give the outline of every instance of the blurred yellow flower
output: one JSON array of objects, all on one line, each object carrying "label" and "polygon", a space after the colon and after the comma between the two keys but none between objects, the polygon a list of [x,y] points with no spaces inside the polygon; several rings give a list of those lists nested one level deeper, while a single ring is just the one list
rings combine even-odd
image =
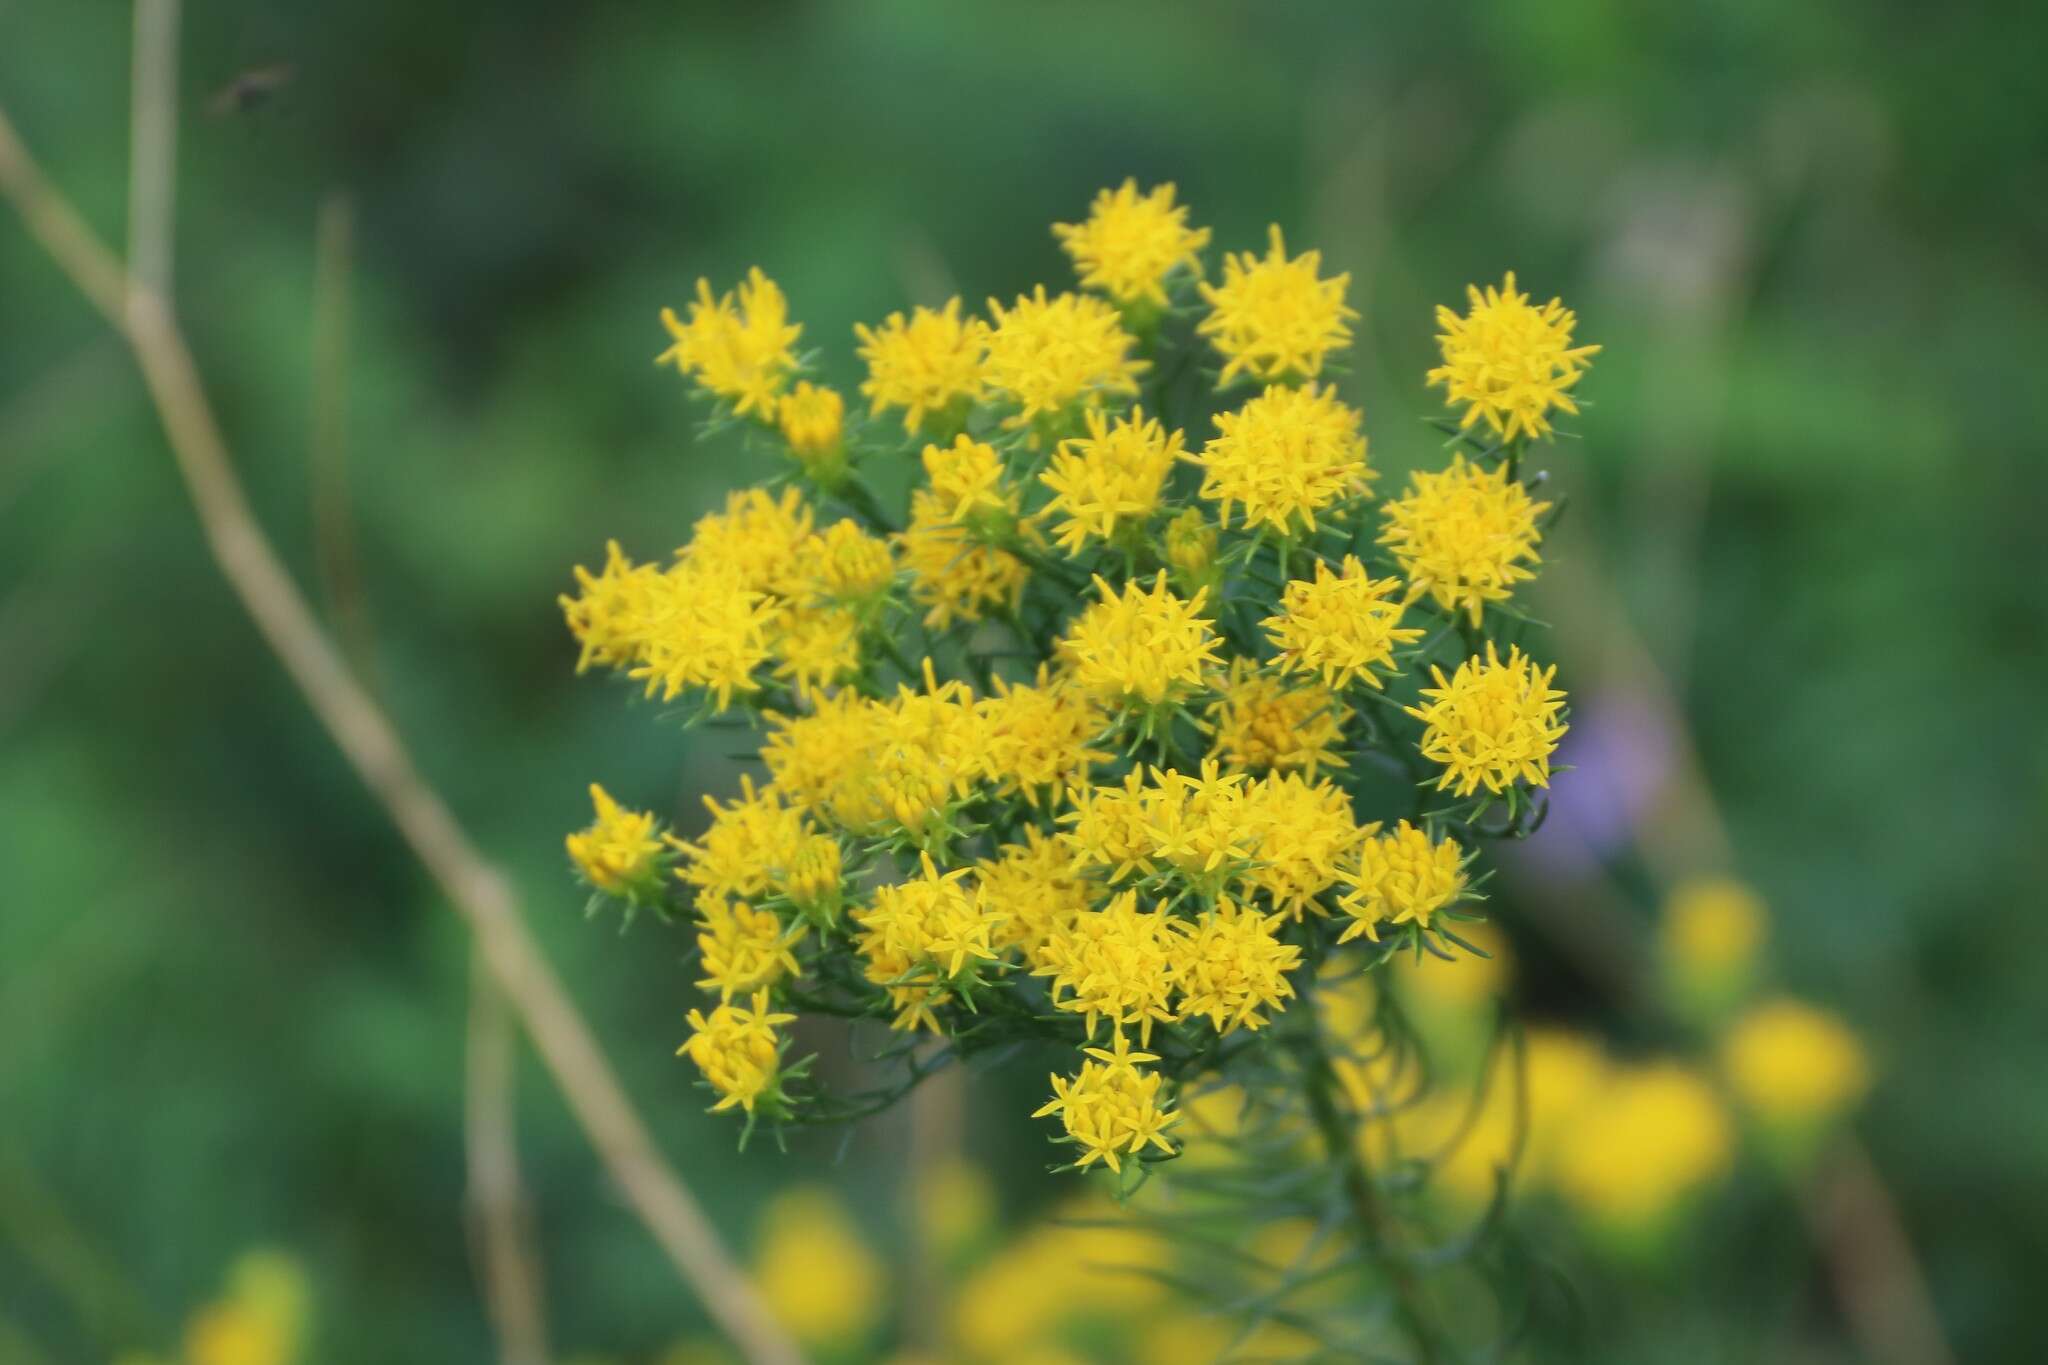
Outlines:
[{"label": "blurred yellow flower", "polygon": [[1713,1089],[1697,1075],[1676,1062],[1662,1061],[1615,1069],[1607,1083],[1560,1138],[1554,1178],[1562,1195],[1602,1230],[1631,1239],[1654,1236],[1678,1206],[1724,1172],[1732,1157],[1733,1138],[1728,1119]]},{"label": "blurred yellow flower", "polygon": [[1809,1126],[1826,1122],[1857,1104],[1870,1085],[1870,1065],[1858,1037],[1835,1015],[1800,1001],[1781,998],[1761,1003],[1736,1020],[1720,1043],[1722,1071],[1738,1101],[1766,1125]]},{"label": "blurred yellow flower", "polygon": [[777,422],[793,456],[815,475],[828,475],[834,472],[844,453],[844,401],[836,390],[802,381],[781,401]]},{"label": "blurred yellow flower", "polygon": [[766,423],[774,420],[779,396],[798,364],[793,349],[802,327],[788,323],[786,300],[780,288],[756,266],[735,293],[714,296],[708,280],[700,279],[687,323],[664,307],[660,316],[674,343],[658,357],[658,362],[670,362],[710,394],[732,403],[737,416],[754,415]]},{"label": "blurred yellow flower", "polygon": [[310,1293],[303,1273],[292,1259],[275,1252],[255,1252],[240,1258],[230,1270],[226,1291],[220,1299],[198,1311],[187,1324],[184,1341],[185,1365],[290,1365],[300,1357],[306,1326]]},{"label": "blurred yellow flower", "polygon": [[882,1262],[867,1246],[842,1201],[827,1188],[810,1186],[787,1190],[775,1198],[763,1215],[752,1275],[772,1315],[803,1345],[816,1350],[855,1347],[872,1333],[886,1309],[886,1281]]},{"label": "blurred yellow flower", "polygon": [[1342,769],[1348,765],[1339,753],[1350,709],[1321,682],[1300,683],[1261,670],[1251,661],[1240,657],[1233,661],[1206,713],[1215,731],[1211,754],[1230,767],[1252,770],[1299,771],[1312,779],[1324,768]]}]

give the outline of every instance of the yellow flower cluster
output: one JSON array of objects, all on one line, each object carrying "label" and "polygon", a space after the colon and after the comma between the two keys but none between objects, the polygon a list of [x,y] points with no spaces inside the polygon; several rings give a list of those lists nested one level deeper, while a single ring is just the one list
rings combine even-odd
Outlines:
[{"label": "yellow flower cluster", "polygon": [[1168,183],[1141,195],[1135,179],[1127,179],[1120,188],[1101,191],[1092,205],[1089,217],[1080,224],[1054,224],[1053,232],[1075,264],[1083,287],[1100,290],[1121,305],[1149,304],[1162,309],[1169,303],[1165,286],[1169,273],[1182,268],[1199,275],[1201,267],[1199,253],[1210,241],[1209,229],[1187,227],[1188,207],[1175,204],[1175,187]]},{"label": "yellow flower cluster", "polygon": [[883,589],[893,574],[887,545],[847,520],[815,533],[813,513],[793,487],[777,498],[758,488],[732,494],[724,511],[704,516],[668,570],[631,563],[615,543],[608,544],[606,564],[597,575],[577,567],[578,595],[560,599],[566,619],[581,645],[579,669],[598,663],[621,669],[667,701],[690,689],[705,690],[719,711],[762,688],[764,667],[806,697],[846,680],[861,667],[864,618],[857,598]]},{"label": "yellow flower cluster", "polygon": [[1516,582],[1535,576],[1529,565],[1537,562],[1538,520],[1550,505],[1532,501],[1523,485],[1508,478],[1504,465],[1485,468],[1468,463],[1460,453],[1442,472],[1415,471],[1408,496],[1387,503],[1381,542],[1390,548],[1408,581],[1411,595],[1429,594],[1448,614],[1463,610],[1475,627],[1480,624],[1485,603],[1506,600]]},{"label": "yellow flower cluster", "polygon": [[1119,1032],[1109,1049],[1085,1047],[1086,1059],[1076,1077],[1051,1076],[1055,1097],[1032,1116],[1059,1115],[1069,1139],[1083,1150],[1077,1165],[1084,1169],[1099,1159],[1113,1171],[1121,1170],[1121,1157],[1134,1156],[1148,1144],[1170,1154],[1174,1148],[1163,1134],[1179,1117],[1160,1101],[1161,1075],[1144,1069],[1141,1064],[1158,1060],[1154,1054],[1130,1051],[1127,1038]]},{"label": "yellow flower cluster", "polygon": [[1157,707],[1200,691],[1207,671],[1218,662],[1218,640],[1203,610],[1206,594],[1198,590],[1191,599],[1183,599],[1169,590],[1163,570],[1146,589],[1133,580],[1118,590],[1099,575],[1093,580],[1100,600],[1081,611],[1057,646],[1077,686],[1109,706]]},{"label": "yellow flower cluster", "polygon": [[1351,343],[1350,323],[1359,315],[1343,302],[1349,274],[1320,279],[1321,253],[1313,250],[1289,259],[1280,226],[1269,227],[1269,251],[1263,259],[1250,252],[1225,255],[1222,282],[1200,288],[1211,310],[1197,328],[1225,359],[1220,382],[1225,386],[1242,373],[1263,381],[1295,381],[1320,375],[1329,354]]},{"label": "yellow flower cluster", "polygon": [[1298,770],[1313,779],[1323,768],[1341,769],[1348,765],[1340,753],[1351,711],[1331,690],[1317,683],[1300,684],[1258,670],[1249,660],[1233,660],[1227,677],[1217,682],[1215,700],[1210,703],[1207,714],[1215,732],[1211,754],[1229,767],[1251,771]]},{"label": "yellow flower cluster", "polygon": [[1467,887],[1463,852],[1450,840],[1432,840],[1426,832],[1401,819],[1391,831],[1366,838],[1357,845],[1353,861],[1341,871],[1346,890],[1338,903],[1353,920],[1339,940],[1348,941],[1362,933],[1377,943],[1381,924],[1417,923],[1427,928],[1437,912],[1457,904]]},{"label": "yellow flower cluster", "polygon": [[1467,429],[1483,418],[1490,431],[1505,441],[1551,435],[1550,412],[1579,412],[1570,391],[1586,371],[1586,363],[1601,347],[1570,345],[1577,317],[1556,298],[1538,309],[1518,290],[1511,271],[1501,287],[1468,287],[1469,311],[1464,317],[1443,306],[1436,311],[1444,365],[1429,371],[1426,382],[1446,388],[1446,405],[1466,407],[1460,426]]},{"label": "yellow flower cluster", "polygon": [[[1483,613],[1535,572],[1540,518],[1512,450],[1467,447],[1376,511],[1364,416],[1328,382],[1358,316],[1315,250],[1291,255],[1276,225],[1265,250],[1202,259],[1211,237],[1169,187],[1126,182],[1053,231],[1077,278],[969,313],[958,298],[856,327],[861,412],[807,368],[782,290],[756,269],[729,295],[702,281],[661,358],[784,459],[779,490],[745,489],[703,518],[669,565],[634,563],[615,544],[561,601],[579,661],[760,728],[764,775],[707,804],[704,827],[672,836],[596,791],[598,822],[570,838],[570,854],[593,887],[680,920],[693,900],[698,985],[711,996],[683,1046],[725,1107],[783,1120],[814,1099],[806,1059],[785,1064],[787,1005],[937,1034],[962,1053],[1008,1037],[1062,1040],[1082,1053],[1047,1107],[1088,1164],[1120,1170],[1171,1152],[1177,1090],[1223,1062],[1217,1035],[1263,1029],[1313,988],[1307,964],[1341,960],[1363,969],[1440,938],[1471,896],[1462,828],[1498,794],[1547,785],[1565,697],[1517,645],[1502,662]],[[1444,366],[1431,377],[1509,438],[1541,433],[1536,374],[1550,376],[1541,411],[1567,409],[1591,348],[1570,346],[1570,315],[1526,307],[1511,285],[1444,326]],[[1386,772],[1406,773],[1414,804],[1383,811]],[[1199,349],[1221,359],[1213,385],[1190,401]]]},{"label": "yellow flower cluster", "polygon": [[1318,559],[1313,580],[1292,579],[1282,593],[1281,612],[1262,623],[1277,650],[1280,668],[1318,675],[1327,687],[1341,690],[1357,680],[1379,690],[1385,686],[1376,671],[1397,672],[1393,651],[1421,639],[1421,629],[1400,626],[1405,611],[1397,596],[1401,586],[1396,579],[1372,579],[1356,556],[1346,555],[1338,573],[1331,573],[1327,562]]},{"label": "yellow flower cluster", "polygon": [[1205,469],[1200,495],[1220,504],[1220,521],[1229,524],[1235,506],[1247,527],[1269,526],[1279,536],[1317,529],[1316,512],[1368,491],[1374,476],[1366,465],[1366,440],[1360,433],[1361,413],[1337,400],[1333,389],[1319,389],[1312,384],[1299,388],[1272,386],[1234,413],[1221,413],[1214,419],[1219,433],[1200,454],[1186,457]]},{"label": "yellow flower cluster", "polygon": [[708,280],[700,279],[687,323],[665,308],[660,315],[674,342],[657,360],[672,363],[708,392],[731,403],[737,416],[755,415],[765,422],[774,419],[779,398],[798,363],[793,349],[802,327],[789,323],[787,300],[779,287],[756,267],[735,293],[714,296]]},{"label": "yellow flower cluster", "polygon": [[589,790],[597,818],[587,829],[566,836],[567,851],[585,881],[598,890],[614,896],[626,896],[636,890],[649,890],[658,874],[663,842],[656,835],[657,821],[652,814],[624,809],[600,786],[592,783]]},{"label": "yellow flower cluster", "polygon": [[678,1051],[696,1064],[717,1097],[713,1111],[721,1111],[737,1106],[751,1113],[766,1099],[778,1099],[782,1044],[776,1028],[796,1018],[793,1014],[771,1012],[767,989],[756,990],[749,1004],[720,1003],[707,1014],[693,1009],[687,1017],[693,1033]]},{"label": "yellow flower cluster", "polygon": [[1120,527],[1141,527],[1158,509],[1168,475],[1183,456],[1181,431],[1166,432],[1158,421],[1146,419],[1140,409],[1113,421],[1092,410],[1085,414],[1088,436],[1063,442],[1039,481],[1054,494],[1043,515],[1065,518],[1055,530],[1055,541],[1066,553],[1079,553],[1091,539],[1112,540]]},{"label": "yellow flower cluster", "polygon": [[1454,787],[1464,796],[1483,784],[1491,792],[1499,793],[1519,778],[1538,788],[1549,784],[1549,757],[1567,729],[1559,717],[1566,695],[1550,686],[1556,668],[1539,669],[1515,646],[1504,663],[1490,641],[1485,659],[1469,658],[1459,665],[1454,676],[1447,681],[1440,667],[1431,668],[1437,687],[1422,689],[1423,706],[1406,709],[1426,726],[1420,747],[1424,757],[1443,766],[1439,788]]}]

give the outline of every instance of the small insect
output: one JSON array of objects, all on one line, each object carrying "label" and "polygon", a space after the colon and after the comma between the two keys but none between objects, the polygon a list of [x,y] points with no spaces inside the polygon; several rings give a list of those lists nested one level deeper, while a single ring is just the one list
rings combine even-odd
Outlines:
[{"label": "small insect", "polygon": [[253,113],[269,105],[296,76],[296,67],[290,63],[278,63],[247,69],[239,74],[212,97],[209,107],[216,116]]}]

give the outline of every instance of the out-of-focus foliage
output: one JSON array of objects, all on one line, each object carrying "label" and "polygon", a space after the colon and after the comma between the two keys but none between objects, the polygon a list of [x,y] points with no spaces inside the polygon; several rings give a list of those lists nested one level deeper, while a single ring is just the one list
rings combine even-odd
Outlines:
[{"label": "out-of-focus foliage", "polygon": [[[651,365],[693,280],[767,267],[851,390],[850,325],[972,282],[1005,299],[1068,276],[1045,213],[1076,222],[1100,185],[1174,180],[1225,250],[1257,249],[1270,216],[1352,275],[1356,341],[1342,391],[1361,406],[1390,487],[1428,453],[1430,306],[1510,265],[1539,297],[1563,294],[1607,351],[1580,395],[1598,439],[1562,447],[1573,502],[1538,596],[1575,667],[1578,804],[1496,888],[1491,910],[1515,934],[1519,1007],[1641,1062],[1673,1042],[1615,1005],[1592,967],[1531,926],[1598,901],[1650,932],[1664,879],[1731,870],[1656,794],[1683,744],[1573,582],[1607,583],[1677,694],[1727,827],[1730,863],[1769,903],[1771,983],[1853,1022],[1872,1058],[1860,1130],[1902,1205],[1959,1359],[2036,1359],[2044,1330],[2022,1292],[2048,1264],[2040,884],[2048,876],[2041,523],[2048,393],[2026,366],[2048,349],[2038,238],[2048,217],[2048,137],[2025,5],[1917,11],[1851,5],[1083,5],[449,5],[187,5],[178,292],[260,512],[340,621],[431,775],[527,889],[530,915],[686,1171],[740,1242],[795,1159],[851,1189],[854,1224],[892,1266],[906,1242],[903,1118],[797,1149],[735,1156],[674,1057],[690,982],[659,937],[592,934],[560,866],[559,832],[585,821],[590,753],[621,800],[686,821],[735,775],[712,738],[662,734],[602,689],[576,686],[554,602],[561,570],[607,536],[659,545],[754,472],[692,435],[681,382]],[[459,931],[297,701],[213,575],[128,362],[8,218],[0,221],[0,1272],[0,1323],[60,1360],[179,1350],[186,1317],[248,1244],[290,1246],[317,1289],[310,1359],[476,1360],[489,1350],[463,1238],[460,1109],[468,951]],[[1571,1254],[1598,1360],[1852,1358],[1791,1201],[1745,1171],[1660,1266]],[[522,1136],[560,1342],[644,1360],[703,1327],[535,1071],[522,1088]],[[0,9],[0,99],[61,184],[116,241],[124,218],[128,6],[31,0]],[[357,214],[346,475],[358,577],[325,571],[311,445],[313,238],[319,203],[340,192]],[[1011,1120],[1043,1076],[970,1092],[968,1136],[1014,1219],[1052,1198],[1036,1136]],[[261,110],[207,112],[237,72],[286,61],[294,75]]]}]

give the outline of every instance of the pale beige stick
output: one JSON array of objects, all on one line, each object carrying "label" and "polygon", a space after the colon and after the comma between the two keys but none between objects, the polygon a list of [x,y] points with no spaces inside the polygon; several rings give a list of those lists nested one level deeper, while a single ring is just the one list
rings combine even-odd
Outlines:
[{"label": "pale beige stick", "polygon": [[354,256],[354,209],[347,193],[333,190],[321,202],[316,233],[312,334],[312,396],[309,424],[308,449],[317,577],[335,635],[351,668],[374,697],[379,691],[374,670],[374,636],[367,599],[362,587],[348,479],[347,402],[351,280]]},{"label": "pale beige stick", "polygon": [[803,1359],[727,1254],[694,1198],[667,1166],[592,1035],[532,939],[506,880],[478,854],[439,797],[421,778],[386,717],[349,675],[251,513],[189,352],[164,299],[141,289],[129,303],[121,266],[29,157],[4,112],[0,112],[0,188],[53,259],[128,341],[140,367],[219,569],[326,729],[472,931],[570,1107],[630,1203],[716,1323],[755,1365],[790,1365]]},{"label": "pale beige stick", "polygon": [[465,1135],[471,1244],[497,1340],[501,1365],[548,1365],[543,1281],[529,1203],[521,1178],[516,1137],[517,1032],[508,1004],[480,951],[472,955],[471,992],[465,1059]]}]

